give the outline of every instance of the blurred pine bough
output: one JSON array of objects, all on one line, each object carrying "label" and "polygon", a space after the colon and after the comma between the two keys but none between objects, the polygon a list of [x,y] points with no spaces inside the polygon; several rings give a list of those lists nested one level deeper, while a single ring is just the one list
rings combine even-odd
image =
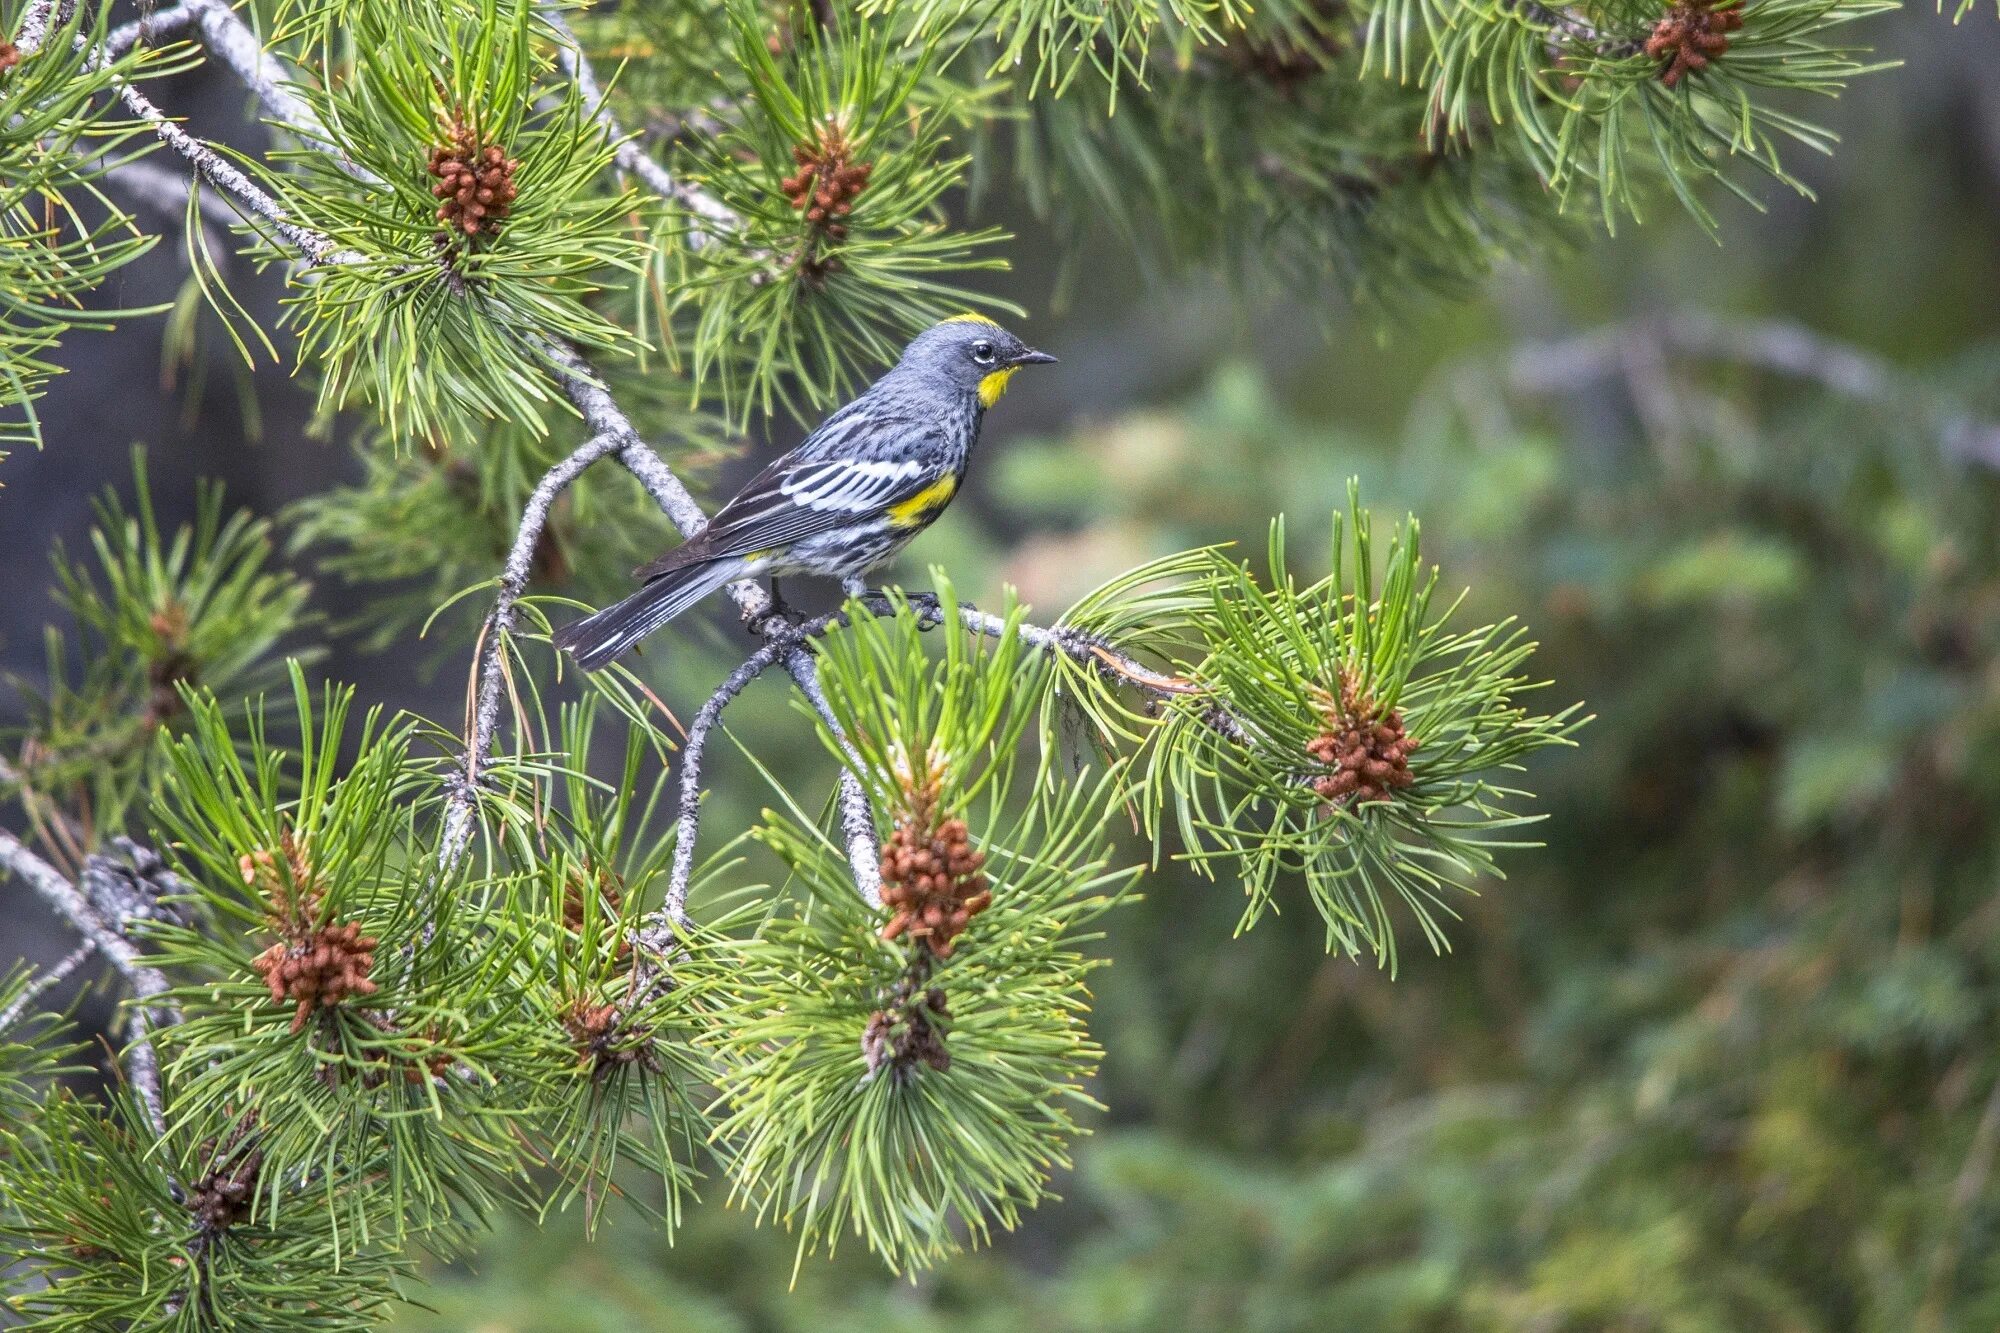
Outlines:
[{"label": "blurred pine bough", "polygon": [[[1051,628],[938,600],[851,608],[803,650],[784,615],[696,718],[677,767],[645,682],[617,676],[552,707],[531,585],[601,593],[613,562],[590,534],[658,506],[685,531],[700,513],[674,471],[755,409],[824,407],[923,323],[960,308],[1006,238],[950,226],[941,201],[1014,149],[1009,179],[1055,214],[1113,223],[1148,262],[1254,266],[1260,283],[1337,272],[1355,294],[1464,289],[1499,255],[1548,247],[1581,215],[1612,219],[1666,190],[1707,221],[1695,188],[1744,168],[1788,184],[1778,146],[1824,140],[1777,103],[1866,71],[1835,30],[1882,7],[1862,0],[1771,1],[1739,25],[1698,4],[1666,14],[1525,7],[1133,8],[1086,32],[1068,6],[891,4],[838,24],[811,10],[634,8],[574,17],[488,0],[392,12],[373,0],[259,11],[262,38],[217,0],[189,0],[131,26],[37,2],[4,8],[0,149],[39,174],[8,206],[9,375],[28,440],[71,299],[148,243],[107,184],[139,167],[103,155],[155,133],[187,162],[189,287],[210,313],[172,328],[274,357],[201,218],[220,197],[250,260],[291,271],[286,327],[324,414],[359,412],[367,483],[306,507],[300,541],[334,543],[340,573],[435,578],[404,610],[484,604],[465,727],[350,714],[350,695],[288,666],[290,706],[246,696],[279,640],[308,628],[301,585],[265,570],[269,531],[246,519],[171,536],[108,509],[95,571],[63,564],[70,609],[101,641],[73,668],[52,645],[47,692],[3,772],[37,845],[0,836],[7,865],[80,930],[129,985],[123,1088],[106,1107],[66,1093],[8,1133],[0,1225],[43,1261],[15,1305],[40,1327],[340,1327],[372,1322],[420,1252],[455,1255],[503,1202],[583,1210],[637,1188],[672,1228],[705,1168],[813,1250],[854,1234],[898,1270],[927,1265],[1042,1199],[1091,1100],[1086,931],[1127,882],[1104,844],[1127,803],[1167,854],[1242,880],[1253,923],[1289,874],[1306,878],[1332,950],[1394,960],[1395,915],[1412,908],[1431,944],[1520,811],[1511,771],[1578,723],[1523,706],[1525,645],[1503,616],[1486,629],[1450,626],[1410,526],[1379,543],[1350,493],[1324,563],[1294,576],[1280,525],[1264,568],[1208,547],[1118,576]],[[785,892],[751,886],[738,839],[697,857],[701,728],[764,668],[788,671],[845,776],[830,811],[764,766],[779,808],[751,831],[787,871]],[[175,127],[148,93],[194,31],[281,128],[268,157],[225,156]],[[72,1057],[46,1028],[7,1049],[5,1097],[23,1103]],[[622,766],[593,778],[584,764],[599,730],[622,732]],[[48,199],[110,210],[103,231],[49,221]],[[1093,748],[1092,778],[1057,765],[1066,722]],[[37,982],[10,977],[0,1015],[32,1022]],[[607,100],[588,57],[629,59]]]}]

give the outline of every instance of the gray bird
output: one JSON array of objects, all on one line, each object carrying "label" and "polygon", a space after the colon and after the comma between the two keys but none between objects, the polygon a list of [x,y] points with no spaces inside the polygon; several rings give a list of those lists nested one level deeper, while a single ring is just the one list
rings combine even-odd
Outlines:
[{"label": "gray bird", "polygon": [[1019,366],[1055,362],[983,316],[963,315],[942,321],[910,341],[896,367],[828,419],[801,444],[766,467],[720,510],[702,532],[634,573],[648,582],[636,594],[557,631],[553,640],[586,670],[598,670],[708,594],[737,579],[808,574],[837,578],[851,596],[865,590],[864,574],[889,560],[942,513],[959,489],[986,410],[998,402]]}]

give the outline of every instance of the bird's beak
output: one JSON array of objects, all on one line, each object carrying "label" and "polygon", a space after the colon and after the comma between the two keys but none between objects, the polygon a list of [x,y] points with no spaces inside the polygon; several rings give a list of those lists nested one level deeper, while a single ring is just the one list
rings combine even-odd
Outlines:
[{"label": "bird's beak", "polygon": [[1036,350],[1028,349],[1013,358],[1011,364],[1016,366],[1034,364],[1054,364],[1058,360],[1055,356]]}]

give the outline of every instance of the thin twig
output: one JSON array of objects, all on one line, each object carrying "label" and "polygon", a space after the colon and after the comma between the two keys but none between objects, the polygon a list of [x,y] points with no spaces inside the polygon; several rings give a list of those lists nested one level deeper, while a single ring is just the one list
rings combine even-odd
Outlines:
[{"label": "thin twig", "polygon": [[698,187],[674,177],[623,130],[609,108],[608,97],[577,37],[555,6],[543,6],[540,16],[561,38],[556,52],[561,69],[575,82],[583,99],[613,144],[617,165],[639,177],[655,194],[678,203],[710,225],[709,229],[696,224],[686,235],[687,245],[695,250],[704,246],[719,232],[740,230],[743,220],[725,204]]},{"label": "thin twig", "polygon": [[515,540],[504,565],[495,604],[487,618],[478,659],[477,696],[458,783],[449,796],[441,861],[448,867],[456,864],[469,843],[479,770],[497,730],[502,694],[506,637],[514,631],[516,606],[530,578],[535,554],[547,523],[551,507],[564,490],[593,463],[615,449],[621,442],[613,435],[599,433],[548,470],[525,505]]},{"label": "thin twig", "polygon": [[41,996],[64,980],[95,951],[96,945],[87,938],[74,950],[54,966],[41,973],[6,1010],[0,1012],[0,1037],[4,1034]]},{"label": "thin twig", "polygon": [[797,640],[773,637],[768,639],[720,682],[690,721],[681,754],[676,839],[662,910],[668,922],[677,928],[687,924],[685,905],[691,881],[700,818],[701,782],[707,743],[725,709],[750,683],[794,648]]},{"label": "thin twig", "polygon": [[846,761],[837,780],[843,842],[856,888],[869,908],[881,907],[880,848],[873,809],[858,778],[859,758],[836,717],[820,683],[810,655],[795,646],[785,662],[795,682],[837,742]]}]

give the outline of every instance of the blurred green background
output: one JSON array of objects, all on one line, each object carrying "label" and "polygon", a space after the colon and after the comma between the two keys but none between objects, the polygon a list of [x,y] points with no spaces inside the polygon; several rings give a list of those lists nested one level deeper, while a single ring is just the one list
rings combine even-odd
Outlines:
[{"label": "blurred green background", "polygon": [[[673,1246],[636,1214],[619,1214],[588,1244],[575,1218],[502,1219],[474,1262],[441,1270],[396,1328],[469,1330],[1220,1329],[1936,1330],[2000,1328],[2000,542],[2000,26],[1989,8],[1952,22],[1919,5],[1857,33],[1905,68],[1863,80],[1826,115],[1845,139],[1835,159],[1805,166],[1817,203],[1771,193],[1769,213],[1723,203],[1721,246],[1660,202],[1647,224],[1496,279],[1479,302],[1356,315],[1322,292],[1254,306],[1204,279],[1145,282],[1115,250],[1055,257],[1009,199],[973,205],[1019,233],[1001,290],[1033,311],[1025,332],[1063,365],[1020,385],[990,423],[972,487],[904,564],[911,587],[933,561],[978,601],[1010,583],[1046,614],[1137,560],[1208,540],[1256,543],[1281,509],[1302,562],[1324,560],[1325,520],[1355,473],[1379,513],[1415,512],[1469,623],[1519,613],[1536,631],[1551,706],[1583,698],[1599,720],[1525,779],[1549,819],[1463,909],[1445,958],[1407,933],[1400,976],[1326,956],[1308,903],[1233,939],[1240,896],[1168,866],[1110,921],[1093,1030],[1109,1052],[1095,1094],[1107,1105],[1051,1203],[993,1248],[903,1283],[855,1248],[798,1264],[784,1233],[754,1229],[714,1182]],[[290,434],[282,380],[268,387],[262,445],[244,445],[220,376],[186,420],[90,422],[91,365],[58,389],[94,449],[149,437],[168,487],[221,473],[237,498],[271,510],[341,474],[341,454]],[[52,497],[6,544],[13,586],[36,587],[48,538],[82,522],[66,503],[90,458],[49,454],[11,467],[8,484]],[[418,687],[407,648],[376,658],[335,651],[332,669],[380,700],[455,718],[463,664],[449,657]],[[731,718],[766,757],[792,743],[804,790],[821,763],[778,686],[759,686]],[[746,764],[719,767],[712,828],[742,827],[762,799]],[[691,708],[724,660],[720,649],[655,665],[671,703]],[[741,643],[719,614],[694,638]]]}]

